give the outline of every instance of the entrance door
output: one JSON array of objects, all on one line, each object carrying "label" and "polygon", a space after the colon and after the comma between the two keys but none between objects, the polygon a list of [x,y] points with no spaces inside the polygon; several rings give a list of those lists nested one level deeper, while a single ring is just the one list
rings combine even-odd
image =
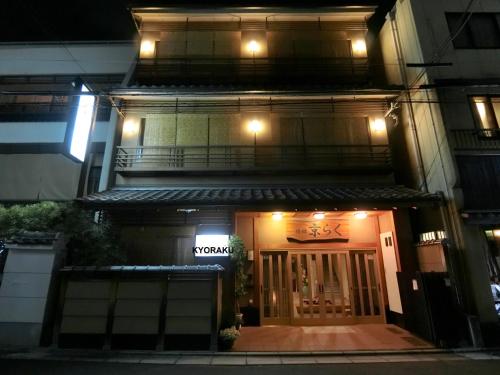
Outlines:
[{"label": "entrance door", "polygon": [[328,251],[310,251],[262,252],[260,265],[262,278],[261,287],[261,324],[283,324],[290,323],[298,325],[325,325],[367,323],[381,323],[385,321],[376,254],[374,250]]},{"label": "entrance door", "polygon": [[349,251],[349,259],[351,275],[351,284],[353,313],[358,323],[385,323],[385,310],[381,290],[378,264],[375,251],[371,250]]},{"label": "entrance door", "polygon": [[340,324],[354,323],[352,309],[352,295],[349,253],[345,251],[339,252],[310,251],[304,252],[291,253],[291,294],[293,323],[301,325]]},{"label": "entrance door", "polygon": [[275,251],[270,252],[261,252],[260,263],[260,269],[261,281],[260,290],[261,324],[288,324],[290,320],[289,307],[288,279],[287,252]]}]

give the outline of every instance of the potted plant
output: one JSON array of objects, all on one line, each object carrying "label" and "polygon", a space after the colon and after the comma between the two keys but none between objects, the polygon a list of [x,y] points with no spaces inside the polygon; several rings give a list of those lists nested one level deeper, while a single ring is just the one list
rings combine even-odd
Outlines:
[{"label": "potted plant", "polygon": [[240,334],[238,330],[233,326],[232,327],[224,329],[222,329],[219,333],[218,342],[220,351],[221,350],[230,350],[232,347],[234,343],[239,336]]},{"label": "potted plant", "polygon": [[235,278],[235,312],[236,310],[235,321],[236,329],[239,330],[243,321],[243,315],[240,310],[239,299],[247,293],[248,276],[246,272],[247,258],[243,240],[239,237],[235,235],[230,237],[229,245],[232,250],[231,257]]}]

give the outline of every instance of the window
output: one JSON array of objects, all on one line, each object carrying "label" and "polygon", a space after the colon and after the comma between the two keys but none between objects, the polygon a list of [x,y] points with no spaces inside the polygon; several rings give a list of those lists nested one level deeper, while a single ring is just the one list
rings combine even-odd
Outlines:
[{"label": "window", "polygon": [[[500,13],[473,13],[465,25],[458,34],[453,41],[454,47],[458,49],[477,49],[500,48]],[[463,21],[467,19],[467,15],[463,13],[446,13],[446,16],[450,33],[453,34],[462,27]]]},{"label": "window", "polygon": [[500,121],[500,97],[476,96],[472,98],[473,109],[476,120],[482,130],[482,135],[489,137],[496,136],[494,137],[500,136],[500,131],[499,127]]},{"label": "window", "polygon": [[[36,95],[6,95],[0,97],[0,121],[17,122],[49,122],[53,121],[58,122],[66,122],[69,111],[69,100],[68,96]],[[111,103],[103,97],[99,103],[99,107],[97,113],[96,121],[109,121],[111,113]]]}]

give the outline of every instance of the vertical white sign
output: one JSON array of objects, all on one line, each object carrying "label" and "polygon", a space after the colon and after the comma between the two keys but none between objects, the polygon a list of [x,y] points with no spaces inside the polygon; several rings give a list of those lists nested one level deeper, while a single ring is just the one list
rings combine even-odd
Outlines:
[{"label": "vertical white sign", "polygon": [[[70,154],[79,160],[84,161],[88,144],[94,111],[95,99],[94,95],[82,95],[79,97],[73,132],[70,144]],[[88,93],[89,89],[83,84],[80,92],[84,93]]]}]

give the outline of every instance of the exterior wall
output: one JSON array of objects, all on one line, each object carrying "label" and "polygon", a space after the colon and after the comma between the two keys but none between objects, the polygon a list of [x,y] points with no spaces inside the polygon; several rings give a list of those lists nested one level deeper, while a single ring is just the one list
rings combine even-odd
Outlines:
[{"label": "exterior wall", "polygon": [[84,74],[102,74],[127,73],[136,53],[136,47],[129,41],[114,43],[75,43],[55,44],[45,43],[22,45],[11,43],[0,44],[0,55],[7,57],[0,61],[0,75],[37,75]]},{"label": "exterior wall", "polygon": [[[454,275],[458,277],[464,277],[471,290],[472,300],[465,306],[469,313],[479,315],[481,322],[489,322],[498,320],[494,312],[491,296],[487,296],[489,286],[487,263],[482,251],[478,249],[486,242],[481,236],[481,229],[465,225],[460,215],[460,211],[463,207],[463,199],[457,167],[451,143],[450,129],[467,129],[474,128],[471,109],[467,95],[482,90],[457,87],[436,90],[419,88],[404,97],[406,102],[402,104],[401,124],[404,128],[407,142],[410,152],[416,185],[432,192],[442,191],[447,201],[446,210],[449,219],[446,229],[452,240],[458,255],[466,265],[464,271],[466,275]],[[431,62],[449,34],[445,12],[463,12],[468,1],[406,1],[396,3],[393,23],[389,15],[381,33],[382,46],[389,83],[402,84],[406,86],[418,87],[423,84],[433,83],[437,79],[457,78],[462,79],[481,79],[498,77],[498,67],[500,56],[497,50],[462,50],[454,49],[452,43],[448,43],[440,59],[441,62],[452,62],[452,67],[407,68],[406,63],[423,63]],[[500,5],[494,1],[484,1],[472,8],[473,12],[500,12]],[[418,155],[418,147],[422,156],[420,161]],[[394,67],[399,66],[399,73]]]},{"label": "exterior wall", "polygon": [[37,245],[11,245],[4,272],[0,293],[0,345],[5,346],[39,346],[41,337],[43,324],[46,318],[46,307],[51,286],[53,269],[57,267],[58,257],[58,247]]},{"label": "exterior wall", "polygon": [[0,193],[0,200],[7,201],[70,200],[76,197],[81,168],[81,164],[71,160],[60,154],[0,154],[0,169],[4,176]]}]

